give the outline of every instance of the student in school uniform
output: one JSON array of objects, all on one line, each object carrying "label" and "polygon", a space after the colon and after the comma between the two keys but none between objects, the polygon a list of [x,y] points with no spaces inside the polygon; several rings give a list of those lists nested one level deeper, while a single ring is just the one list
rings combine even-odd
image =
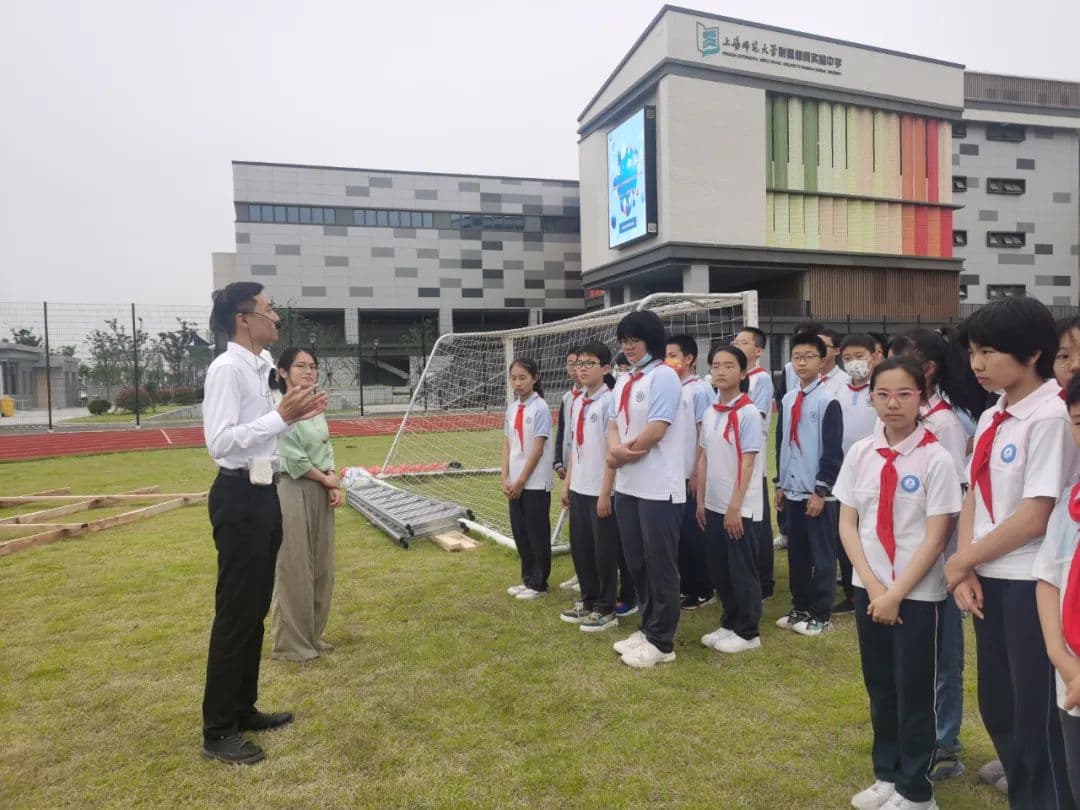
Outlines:
[{"label": "student in school uniform", "polygon": [[509,513],[513,537],[520,556],[522,583],[508,588],[508,594],[524,601],[533,600],[546,595],[551,568],[550,492],[552,483],[552,468],[551,415],[540,385],[538,364],[530,358],[519,357],[510,365],[509,374],[514,400],[507,408],[504,423],[505,435],[502,458],[502,486],[509,503]]},{"label": "student in school uniform", "polygon": [[[850,381],[839,388],[836,394],[841,406],[843,421],[842,449],[845,455],[856,442],[871,435],[878,420],[877,412],[870,398],[870,374],[880,360],[875,339],[866,334],[852,334],[845,337],[841,343],[840,354]],[[852,565],[838,536],[837,543],[841,584],[844,596],[832,609],[833,614],[853,613],[854,609],[854,591],[852,583]]]},{"label": "student in school uniform", "polygon": [[[781,407],[783,399],[787,392],[800,387],[799,379],[793,365],[790,361],[785,364],[779,379],[779,384],[775,386],[775,400],[778,411]],[[786,531],[783,521],[783,511],[778,509],[776,515],[778,533],[773,540],[774,551],[787,548],[787,540]],[[805,333],[818,333],[825,327],[816,321],[803,321],[796,324],[793,335],[799,335]]]},{"label": "student in school uniform", "polygon": [[864,681],[870,700],[870,713],[874,734],[872,750],[875,783],[851,798],[852,808],[884,808],[937,809],[929,772],[935,749],[935,679],[937,630],[946,595],[942,553],[962,502],[958,475],[949,454],[920,422],[920,404],[926,399],[927,383],[918,362],[909,358],[889,358],[874,369],[869,386],[879,421],[871,435],[856,442],[848,451],[834,489],[841,506],[840,534],[854,567],[855,615]]},{"label": "student in school uniform", "polygon": [[571,551],[581,590],[581,601],[561,614],[562,621],[578,625],[583,632],[598,632],[617,626],[615,606],[619,580],[619,536],[611,501],[615,472],[607,465],[607,430],[609,418],[608,403],[611,393],[605,381],[611,362],[610,350],[604,344],[593,342],[580,347],[577,354],[577,373],[582,393],[573,403],[566,419],[571,442],[562,498],[562,506],[569,509]]},{"label": "student in school uniform", "polygon": [[847,373],[838,363],[841,358],[841,347],[844,336],[835,330],[829,328],[825,328],[817,332],[826,347],[826,355],[822,365],[821,378],[826,387],[838,398],[844,386],[850,382],[850,377]]},{"label": "student in school uniform", "polygon": [[733,345],[720,345],[711,350],[709,360],[713,379],[717,384],[716,400],[706,413],[702,426],[697,474],[696,520],[705,533],[709,576],[722,602],[723,609],[720,627],[702,637],[702,644],[721,652],[734,654],[759,648],[762,605],[754,532],[754,519],[760,517],[764,504],[759,489],[763,484],[762,463],[764,444],[764,432],[760,414],[749,395],[741,391],[740,384],[746,375],[748,362],[745,354]]},{"label": "student in school uniform", "polygon": [[1061,388],[1061,399],[1065,399],[1066,392],[1072,380],[1080,369],[1080,317],[1072,317],[1057,321],[1058,349],[1054,364],[1054,375]]},{"label": "student in school uniform", "polygon": [[639,669],[675,661],[674,636],[679,620],[679,575],[677,557],[680,527],[687,497],[681,433],[677,429],[681,388],[677,373],[663,362],[666,340],[662,320],[651,311],[635,311],[625,316],[617,326],[616,335],[632,369],[617,382],[609,402],[608,465],[615,469],[615,509],[623,550],[637,591],[641,620],[640,630],[613,645],[625,664]]},{"label": "student in school uniform", "polygon": [[827,347],[817,334],[805,333],[792,339],[791,358],[801,385],[784,396],[777,433],[778,471],[776,506],[783,509],[788,536],[789,577],[793,600],[792,610],[777,622],[778,627],[809,636],[816,636],[829,629],[835,588],[837,521],[837,505],[831,490],[843,459],[842,447],[843,421],[839,403],[821,380],[821,369]]},{"label": "student in school uniform", "polygon": [[[1056,694],[1068,772],[1074,804],[1080,807],[1080,544],[1080,482],[1075,475],[1064,490],[1050,518],[1045,539],[1034,561],[1032,572],[1037,581],[1036,592],[1041,624],[1048,655],[1056,671]],[[1074,377],[1067,388],[1065,402],[1069,412],[1073,442],[1080,448],[1080,378]]]},{"label": "student in school uniform", "polygon": [[[773,377],[759,363],[767,345],[767,337],[763,331],[755,327],[746,327],[737,334],[732,344],[746,355],[748,363],[747,377],[744,382],[747,393],[762,417],[764,435],[768,435],[774,395]],[[768,472],[762,463],[763,484],[762,489],[763,507],[759,518],[753,522],[755,541],[757,549],[757,565],[763,601],[773,597],[775,586],[773,536],[770,516],[772,509],[772,501],[767,483],[764,479]]]},{"label": "student in school uniform", "polygon": [[[967,352],[950,330],[936,331],[916,329],[897,337],[890,350],[892,356],[908,357],[918,363],[926,378],[929,395],[921,408],[923,423],[935,436],[952,460],[962,487],[966,489],[967,471],[975,423],[985,406],[986,392],[979,386],[968,361]],[[964,634],[963,616],[953,600],[946,600],[941,619],[937,682],[937,745],[931,779],[936,782],[962,775],[966,768],[960,759],[963,749],[960,739],[963,710]],[[946,543],[945,560],[956,551],[956,529]]]},{"label": "student in school uniform", "polygon": [[690,335],[680,334],[667,337],[665,363],[677,372],[681,386],[679,416],[671,430],[677,432],[681,445],[687,496],[679,538],[679,558],[681,609],[690,611],[715,602],[715,593],[707,571],[703,533],[696,520],[696,482],[695,477],[698,442],[702,420],[713,399],[712,387],[696,374],[698,344]]},{"label": "student in school uniform", "polygon": [[[567,351],[566,362],[566,373],[570,383],[570,387],[562,396],[559,411],[556,438],[554,445],[554,460],[553,465],[554,471],[560,480],[565,480],[567,465],[566,461],[569,457],[571,437],[566,425],[572,405],[581,394],[577,376],[577,347],[572,347]],[[560,584],[560,588],[564,590],[579,590],[578,579],[576,572],[574,576]],[[567,491],[564,483],[562,490]]]},{"label": "student in school uniform", "polygon": [[1068,417],[1056,381],[1051,379],[1057,343],[1053,319],[1044,305],[1025,296],[987,305],[970,316],[961,326],[960,337],[969,350],[971,367],[983,389],[1003,392],[997,403],[980,417],[969,475],[970,485],[959,520],[957,552],[946,562],[946,577],[959,609],[974,613],[980,713],[1006,774],[1010,806],[1018,808],[1072,808],[1060,725],[1046,722],[1054,710],[1052,667],[1041,639],[1032,566],[1053,508],[1074,466],[1076,449],[1069,435]]}]

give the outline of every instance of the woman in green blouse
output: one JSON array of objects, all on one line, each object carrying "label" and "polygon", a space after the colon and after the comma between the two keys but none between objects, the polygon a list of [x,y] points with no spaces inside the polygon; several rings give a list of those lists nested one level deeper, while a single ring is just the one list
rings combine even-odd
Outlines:
[{"label": "woman in green blouse", "polygon": [[[278,450],[283,472],[278,484],[283,523],[283,541],[277,558],[272,620],[272,658],[290,661],[307,661],[333,649],[322,638],[328,619],[334,579],[334,511],[342,502],[326,418],[321,415],[294,423],[290,431],[279,439]],[[311,386],[318,381],[318,361],[312,351],[291,347],[279,356],[277,374],[282,394],[291,386]]]}]

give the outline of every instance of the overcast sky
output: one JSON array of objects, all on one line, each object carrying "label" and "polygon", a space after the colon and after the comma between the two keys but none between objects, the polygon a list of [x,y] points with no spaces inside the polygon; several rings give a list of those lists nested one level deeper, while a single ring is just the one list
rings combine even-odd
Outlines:
[{"label": "overcast sky", "polygon": [[[206,303],[211,285],[211,252],[234,250],[231,159],[394,169],[577,178],[576,117],[663,4],[641,0],[564,0],[481,2],[244,1],[28,2],[1,0],[0,22],[0,299]],[[945,0],[884,3],[867,0],[700,0],[693,8],[966,64],[974,70],[1080,80],[1078,0]]]}]

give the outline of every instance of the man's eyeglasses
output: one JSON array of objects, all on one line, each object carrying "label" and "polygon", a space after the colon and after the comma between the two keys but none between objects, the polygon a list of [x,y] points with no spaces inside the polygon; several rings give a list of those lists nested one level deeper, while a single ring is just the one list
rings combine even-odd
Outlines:
[{"label": "man's eyeglasses", "polygon": [[590,369],[601,365],[598,361],[592,360],[587,360],[585,361],[578,361],[574,363],[567,363],[568,367],[572,367],[580,369]]},{"label": "man's eyeglasses", "polygon": [[811,354],[804,354],[792,355],[792,363],[806,363],[811,362],[816,359],[820,359],[821,355],[817,353]]}]

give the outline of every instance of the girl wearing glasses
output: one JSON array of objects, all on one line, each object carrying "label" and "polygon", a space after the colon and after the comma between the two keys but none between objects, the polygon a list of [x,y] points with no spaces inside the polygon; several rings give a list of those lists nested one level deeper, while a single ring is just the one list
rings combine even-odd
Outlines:
[{"label": "girl wearing glasses", "polygon": [[[283,538],[276,565],[276,579],[272,613],[272,658],[289,661],[305,661],[314,659],[333,649],[322,637],[327,624],[334,581],[334,510],[343,502],[326,420],[322,414],[294,423],[290,431],[278,441],[278,453],[284,473],[278,484],[283,526]],[[281,354],[277,363],[278,385],[283,394],[291,387],[316,385],[318,375],[318,361],[313,351],[290,347]]]},{"label": "girl wearing glasses", "polygon": [[880,421],[872,435],[853,444],[845,459],[833,491],[841,504],[840,538],[853,566],[856,626],[874,736],[872,754],[875,782],[850,800],[854,808],[936,808],[929,773],[936,745],[935,710],[935,669],[938,620],[947,596],[942,555],[962,500],[959,479],[952,459],[933,434],[920,423],[920,408],[927,396],[926,379],[918,363],[908,358],[891,358],[878,365],[871,374],[870,396]]}]

